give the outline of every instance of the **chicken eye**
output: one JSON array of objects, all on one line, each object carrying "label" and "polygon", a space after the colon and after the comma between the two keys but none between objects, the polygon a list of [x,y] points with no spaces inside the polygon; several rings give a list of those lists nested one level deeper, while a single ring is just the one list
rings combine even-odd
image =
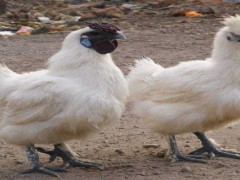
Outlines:
[{"label": "chicken eye", "polygon": [[80,42],[84,47],[91,48],[92,46],[92,42],[86,37],[82,37],[80,40]]}]

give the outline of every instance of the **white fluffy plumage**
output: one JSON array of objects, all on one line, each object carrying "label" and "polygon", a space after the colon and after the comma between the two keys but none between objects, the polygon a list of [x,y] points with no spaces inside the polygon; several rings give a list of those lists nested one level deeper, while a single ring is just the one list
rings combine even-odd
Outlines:
[{"label": "white fluffy plumage", "polygon": [[2,65],[0,69],[0,114],[1,118],[0,127],[0,139],[13,144],[23,145],[36,144],[55,144],[72,139],[80,138],[89,134],[104,125],[117,120],[121,117],[128,94],[127,83],[121,71],[113,62],[110,54],[98,54],[95,50],[83,47],[80,43],[80,38],[81,34],[92,30],[90,28],[86,28],[70,33],[64,40],[61,50],[54,55],[49,60],[49,67],[44,70],[19,74],[15,73]]},{"label": "white fluffy plumage", "polygon": [[204,60],[198,60],[182,62],[174,67],[165,68],[159,65],[154,63],[151,59],[147,58],[137,61],[135,67],[131,67],[131,71],[127,77],[131,99],[134,103],[135,109],[138,115],[156,132],[168,136],[191,132],[203,132],[221,127],[240,118],[240,37],[240,16],[226,18],[224,22],[225,27],[221,28],[214,39],[214,46],[211,58]]}]

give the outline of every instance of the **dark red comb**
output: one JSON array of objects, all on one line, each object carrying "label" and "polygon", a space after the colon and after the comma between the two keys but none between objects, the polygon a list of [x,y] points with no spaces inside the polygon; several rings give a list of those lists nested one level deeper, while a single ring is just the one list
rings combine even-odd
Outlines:
[{"label": "dark red comb", "polygon": [[116,34],[120,29],[115,26],[111,24],[105,23],[94,23],[86,22],[86,23],[88,26],[89,27],[92,29],[98,30],[102,32],[108,32],[106,33]]}]

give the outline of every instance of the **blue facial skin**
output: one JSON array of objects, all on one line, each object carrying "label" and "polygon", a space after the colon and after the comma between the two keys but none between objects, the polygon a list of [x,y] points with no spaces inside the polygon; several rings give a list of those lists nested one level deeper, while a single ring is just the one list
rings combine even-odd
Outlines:
[{"label": "blue facial skin", "polygon": [[82,37],[80,40],[80,42],[84,47],[91,48],[92,47],[92,43],[88,38]]}]

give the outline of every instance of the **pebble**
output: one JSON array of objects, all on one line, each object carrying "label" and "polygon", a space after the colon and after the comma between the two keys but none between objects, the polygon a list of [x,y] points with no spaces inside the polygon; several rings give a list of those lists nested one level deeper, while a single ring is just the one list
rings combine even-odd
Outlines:
[{"label": "pebble", "polygon": [[25,161],[16,160],[15,163],[18,164],[23,164],[24,162]]},{"label": "pebble", "polygon": [[161,173],[157,172],[153,172],[153,175],[159,175]]},{"label": "pebble", "polygon": [[7,155],[3,154],[5,155],[0,154],[0,157],[7,158]]},{"label": "pebble", "polygon": [[190,167],[186,166],[187,167],[183,167],[181,170],[181,172],[188,173],[192,173],[192,169]]},{"label": "pebble", "polygon": [[229,167],[230,167],[230,165],[226,163],[220,162],[218,162],[215,166],[216,168]]},{"label": "pebble", "polygon": [[139,150],[135,150],[134,153],[139,153],[141,151]]},{"label": "pebble", "polygon": [[104,144],[101,146],[106,147],[111,147],[107,144]]},{"label": "pebble", "polygon": [[120,149],[116,149],[115,152],[120,155],[124,155],[125,153]]},{"label": "pebble", "polygon": [[146,144],[142,146],[147,149],[150,148],[157,148],[161,146],[157,144]]},{"label": "pebble", "polygon": [[229,173],[228,176],[238,176],[238,174],[236,173]]},{"label": "pebble", "polygon": [[146,176],[146,172],[142,171],[143,172],[136,174],[142,176]]},{"label": "pebble", "polygon": [[157,152],[157,157],[162,158],[166,157],[165,156],[165,153],[161,152],[159,152],[158,154]]}]

